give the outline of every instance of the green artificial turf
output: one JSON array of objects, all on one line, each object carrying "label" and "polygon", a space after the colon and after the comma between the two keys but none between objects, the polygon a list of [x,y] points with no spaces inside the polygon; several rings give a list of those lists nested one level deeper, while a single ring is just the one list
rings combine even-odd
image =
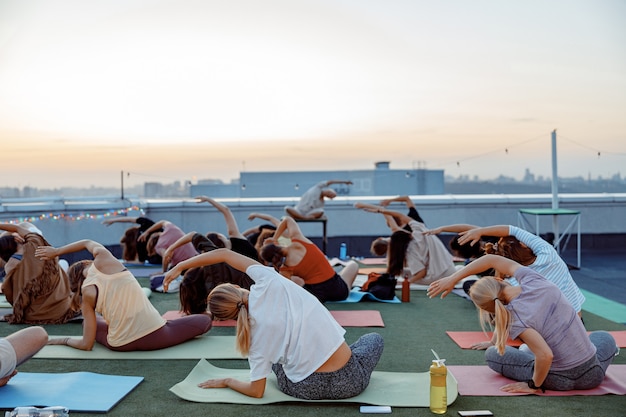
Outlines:
[{"label": "green artificial turf", "polygon": [[[462,331],[480,331],[476,310],[471,302],[453,294],[444,299],[428,299],[424,291],[412,291],[410,303],[396,304],[365,302],[350,304],[328,304],[331,310],[379,309],[386,326],[382,328],[347,328],[346,340],[350,343],[367,332],[379,332],[385,340],[385,350],[376,370],[402,372],[426,372],[432,361],[432,348],[450,365],[482,365],[484,352],[460,349],[446,334],[445,330]],[[107,414],[111,416],[220,416],[225,417],[294,415],[316,417],[328,415],[339,416],[359,416],[359,404],[333,403],[291,403],[256,406],[249,405],[192,403],[180,399],[169,391],[170,387],[184,379],[198,360],[80,360],[32,359],[20,367],[21,372],[62,372],[85,371],[107,374],[142,376],[146,379]],[[597,396],[545,397],[531,396],[503,397],[459,397],[448,409],[447,416],[456,416],[458,410],[489,409],[497,416],[620,416],[626,411],[626,397],[611,395]],[[584,319],[588,330],[626,330],[626,326],[606,320],[590,313],[584,312]],[[151,300],[160,313],[178,308],[178,295],[153,293]],[[44,325],[51,335],[80,335],[81,324]],[[432,416],[428,408],[393,408],[392,413],[397,416]],[[218,360],[210,362],[220,367],[247,368],[246,360]],[[25,326],[0,323],[0,337]],[[234,328],[216,327],[210,332],[221,335],[234,335]],[[622,354],[613,363],[626,364],[626,355]],[[71,413],[72,417],[89,416],[94,414]],[[140,283],[147,287],[147,278],[139,278]]]}]

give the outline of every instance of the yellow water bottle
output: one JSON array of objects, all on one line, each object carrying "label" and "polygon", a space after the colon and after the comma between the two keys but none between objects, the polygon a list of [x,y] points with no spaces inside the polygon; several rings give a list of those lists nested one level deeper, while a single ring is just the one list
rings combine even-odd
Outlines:
[{"label": "yellow water bottle", "polygon": [[445,414],[447,410],[447,387],[446,383],[447,377],[447,369],[445,365],[445,359],[438,359],[432,361],[430,368],[430,409],[433,414]]}]

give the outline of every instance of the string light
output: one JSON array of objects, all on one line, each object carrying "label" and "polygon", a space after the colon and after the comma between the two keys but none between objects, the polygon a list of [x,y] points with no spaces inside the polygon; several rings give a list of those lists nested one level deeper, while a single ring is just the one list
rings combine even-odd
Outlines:
[{"label": "string light", "polygon": [[38,215],[21,217],[8,220],[5,220],[6,223],[13,224],[18,224],[24,222],[34,223],[38,221],[50,220],[55,221],[63,220],[66,221],[72,221],[95,220],[104,219],[110,217],[124,216],[131,211],[138,211],[141,215],[145,214],[143,208],[142,210],[138,205],[123,209],[111,210],[105,213],[100,214],[86,213],[79,213],[75,214],[67,213],[43,213]]}]

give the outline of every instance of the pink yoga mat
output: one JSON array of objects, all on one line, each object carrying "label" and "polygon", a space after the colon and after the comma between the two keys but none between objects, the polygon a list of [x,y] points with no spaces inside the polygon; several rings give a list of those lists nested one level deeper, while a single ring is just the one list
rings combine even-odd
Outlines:
[{"label": "pink yoga mat", "polygon": [[[377,310],[350,310],[348,311],[329,311],[342,327],[385,327],[380,312]],[[214,321],[212,326],[221,327],[233,327],[236,325],[236,321],[232,320],[227,320],[223,321]],[[169,320],[181,317],[182,313],[179,311],[169,311],[162,315],[164,318]]]},{"label": "pink yoga mat", "polygon": [[[472,345],[480,342],[489,341],[492,336],[491,331],[486,334],[481,331],[476,332],[476,331],[471,332],[465,331],[447,331],[448,336],[463,349],[470,349]],[[617,345],[621,348],[626,347],[626,330],[622,331],[608,331],[615,339]],[[517,340],[509,340],[507,344],[511,346],[518,346],[522,343]]]},{"label": "pink yoga mat", "polygon": [[[509,393],[500,390],[500,387],[516,381],[508,379],[493,371],[486,366],[457,366],[449,365],[448,369],[456,379],[458,383],[458,391],[460,395],[471,396],[510,396],[529,395],[527,394]],[[606,376],[601,385],[593,389],[587,390],[555,391],[547,391],[537,395],[546,396],[566,396],[581,395],[586,396],[611,394],[622,395],[626,395],[626,365],[614,365],[608,367]]]}]

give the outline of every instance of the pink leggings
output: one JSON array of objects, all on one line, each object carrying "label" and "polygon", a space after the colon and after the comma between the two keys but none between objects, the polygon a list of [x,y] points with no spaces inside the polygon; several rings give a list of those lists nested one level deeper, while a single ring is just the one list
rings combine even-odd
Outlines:
[{"label": "pink leggings", "polygon": [[97,326],[96,341],[111,350],[116,351],[144,351],[155,350],[170,347],[181,343],[208,332],[212,326],[212,321],[209,315],[205,314],[193,314],[176,319],[167,321],[162,327],[149,334],[127,344],[120,346],[110,346],[107,341],[108,326],[102,317],[97,317]]}]

